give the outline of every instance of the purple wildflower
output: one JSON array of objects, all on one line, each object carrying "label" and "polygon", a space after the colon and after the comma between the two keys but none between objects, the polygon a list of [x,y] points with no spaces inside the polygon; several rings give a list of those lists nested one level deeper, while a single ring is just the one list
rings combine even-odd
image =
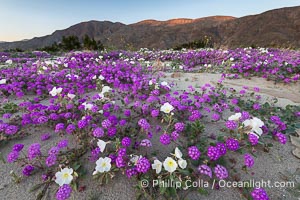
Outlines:
[{"label": "purple wildflower", "polygon": [[101,122],[103,123],[101,123],[103,128],[107,129],[112,126],[112,124],[110,120],[108,119],[106,119]]},{"label": "purple wildflower", "polygon": [[129,179],[130,178],[133,176],[138,174],[138,172],[136,168],[137,167],[132,167],[134,168],[128,169],[126,171],[126,175]]},{"label": "purple wildflower", "polygon": [[214,172],[217,178],[221,180],[226,179],[228,177],[228,173],[227,169],[223,166],[219,165],[216,165],[215,169],[214,167]]},{"label": "purple wildflower", "polygon": [[253,109],[255,110],[259,110],[260,109],[260,105],[258,103],[254,103],[256,104],[253,104]]},{"label": "purple wildflower", "polygon": [[207,155],[210,159],[210,160],[214,161],[220,158],[220,156],[221,156],[219,151],[216,147],[212,146],[209,146],[207,150]]},{"label": "purple wildflower", "polygon": [[98,127],[95,129],[94,128],[93,135],[94,137],[99,138],[103,137],[104,135],[104,130],[102,128]]},{"label": "purple wildflower", "polygon": [[90,160],[91,161],[93,162],[97,160],[100,153],[100,149],[101,148],[97,147],[91,151],[91,155]]},{"label": "purple wildflower", "polygon": [[216,113],[213,113],[211,117],[213,119],[211,120],[218,121],[220,120],[220,115]]},{"label": "purple wildflower", "polygon": [[24,174],[22,175],[29,176],[30,176],[32,171],[35,169],[32,165],[26,165],[23,169],[22,173]]},{"label": "purple wildflower", "polygon": [[59,147],[55,146],[53,147],[51,147],[48,152],[48,155],[57,155],[58,154],[60,150]]},{"label": "purple wildflower", "polygon": [[231,130],[235,130],[237,128],[238,124],[237,125],[236,121],[230,120],[228,120],[225,124],[227,128]]},{"label": "purple wildflower", "polygon": [[62,123],[58,123],[55,127],[55,132],[57,133],[64,129],[64,124]]},{"label": "purple wildflower", "polygon": [[171,134],[172,140],[176,141],[179,137],[180,136],[178,132],[177,131],[173,131]]},{"label": "purple wildflower", "polygon": [[258,144],[258,141],[259,139],[257,135],[253,133],[249,133],[248,135],[248,139],[252,146],[254,146]]},{"label": "purple wildflower", "polygon": [[281,133],[276,133],[276,135],[275,135],[278,139],[278,140],[281,144],[285,144],[287,141],[287,139],[285,135]]},{"label": "purple wildflower", "polygon": [[107,132],[107,136],[111,137],[115,136],[117,132],[117,128],[115,127],[111,127],[109,128],[108,128]]},{"label": "purple wildflower", "polygon": [[176,124],[175,122],[174,128],[175,126],[175,130],[179,133],[183,131],[185,127],[185,124],[182,122],[177,122]]},{"label": "purple wildflower", "polygon": [[151,116],[154,118],[159,116],[159,110],[155,109],[151,111]]},{"label": "purple wildflower", "polygon": [[254,165],[254,161],[253,157],[249,154],[245,154],[244,157],[244,163],[246,167],[250,168]]},{"label": "purple wildflower", "polygon": [[123,156],[118,156],[116,159],[116,166],[119,168],[125,167],[126,165],[126,163],[122,157]]},{"label": "purple wildflower", "polygon": [[11,163],[17,160],[19,156],[19,152],[17,151],[14,151],[10,152],[7,156],[7,162],[10,163]]},{"label": "purple wildflower", "polygon": [[143,139],[140,143],[139,145],[142,146],[147,147],[151,147],[152,145],[151,141],[147,139]]},{"label": "purple wildflower", "polygon": [[123,147],[127,147],[131,145],[131,139],[128,137],[124,137],[121,142],[121,143]]},{"label": "purple wildflower", "polygon": [[226,145],[220,142],[218,142],[216,146],[216,147],[219,152],[220,156],[221,156],[225,155],[227,151],[225,146]]},{"label": "purple wildflower", "polygon": [[82,129],[86,127],[88,123],[87,120],[83,119],[81,120],[79,120],[77,124],[79,129]]},{"label": "purple wildflower", "polygon": [[143,129],[146,130],[150,129],[150,125],[147,121],[146,119],[141,119],[138,121],[138,125]]},{"label": "purple wildflower", "polygon": [[130,117],[131,115],[131,111],[128,109],[124,111],[124,115],[127,117]]},{"label": "purple wildflower", "polygon": [[188,148],[188,154],[190,158],[194,160],[198,160],[201,154],[199,150],[196,146],[192,146]]},{"label": "purple wildflower", "polygon": [[255,188],[251,193],[251,195],[253,199],[254,200],[269,200],[269,198],[266,192],[263,188]]},{"label": "purple wildflower", "polygon": [[71,186],[67,185],[69,184],[64,184],[63,186],[59,187],[59,188],[56,194],[56,199],[59,200],[65,200],[69,198],[71,196],[72,190]]},{"label": "purple wildflower", "polygon": [[40,139],[41,137],[41,141],[44,141],[49,139],[50,138],[50,134],[48,133],[41,135]]},{"label": "purple wildflower", "polygon": [[15,135],[13,134],[17,133],[18,129],[18,127],[13,125],[8,125],[10,126],[7,126],[5,130],[5,134],[10,135]]},{"label": "purple wildflower", "polygon": [[50,167],[56,164],[56,161],[57,159],[56,155],[52,154],[53,155],[49,155],[46,160],[46,164],[49,168]]},{"label": "purple wildflower", "polygon": [[204,164],[203,164],[199,166],[198,169],[199,173],[204,174],[210,177],[211,179],[212,177],[212,171],[210,167]]},{"label": "purple wildflower", "polygon": [[59,142],[57,145],[58,148],[60,149],[64,148],[68,146],[68,141],[69,140],[65,139],[60,141]]},{"label": "purple wildflower", "polygon": [[166,134],[162,134],[160,137],[160,141],[163,145],[167,145],[170,144],[171,140],[170,136],[169,135],[165,133]]},{"label": "purple wildflower", "polygon": [[239,149],[239,144],[238,140],[237,140],[234,138],[228,138],[226,141],[226,146],[228,150],[235,151]]},{"label": "purple wildflower", "polygon": [[76,126],[73,124],[69,124],[66,129],[66,133],[68,134],[72,134],[76,129]]},{"label": "purple wildflower", "polygon": [[24,145],[25,144],[15,144],[13,147],[13,151],[15,151],[19,152],[23,149]]},{"label": "purple wildflower", "polygon": [[36,157],[41,155],[40,146],[40,144],[38,143],[34,143],[30,145],[28,149],[28,159],[31,160],[35,158]]},{"label": "purple wildflower", "polygon": [[150,168],[150,163],[148,159],[144,157],[140,158],[137,162],[136,166],[136,170],[141,173],[147,173],[147,172]]}]

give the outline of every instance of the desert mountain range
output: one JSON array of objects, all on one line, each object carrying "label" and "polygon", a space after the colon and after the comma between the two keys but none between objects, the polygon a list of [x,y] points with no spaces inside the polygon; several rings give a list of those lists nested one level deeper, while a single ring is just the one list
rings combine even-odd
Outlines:
[{"label": "desert mountain range", "polygon": [[110,46],[120,49],[124,49],[130,47],[135,48],[139,48],[143,47],[164,49],[171,48],[177,45],[200,39],[206,36],[211,37],[215,47],[231,48],[240,47],[244,47],[252,45],[264,47],[276,46],[277,47],[289,47],[300,48],[300,6],[272,10],[259,14],[237,18],[229,16],[216,16],[194,19],[187,19],[183,18],[164,21],[150,20],[146,20],[127,25],[119,22],[101,21],[91,21],[79,23],[63,30],[58,30],[49,35],[34,38],[29,40],[13,42],[4,42],[0,43],[0,50],[19,48],[26,50],[39,48],[51,45],[55,42],[60,42],[63,36],[75,35],[81,38],[86,34],[100,41],[106,46]]}]

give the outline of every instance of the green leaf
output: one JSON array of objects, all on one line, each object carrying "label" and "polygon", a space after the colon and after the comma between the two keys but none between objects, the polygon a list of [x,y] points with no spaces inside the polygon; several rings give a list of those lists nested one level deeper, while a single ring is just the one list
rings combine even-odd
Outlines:
[{"label": "green leaf", "polygon": [[45,183],[40,183],[38,184],[37,184],[30,188],[29,192],[32,192],[42,187]]},{"label": "green leaf", "polygon": [[207,196],[209,194],[207,190],[201,187],[198,189],[198,192],[202,195],[206,195]]}]

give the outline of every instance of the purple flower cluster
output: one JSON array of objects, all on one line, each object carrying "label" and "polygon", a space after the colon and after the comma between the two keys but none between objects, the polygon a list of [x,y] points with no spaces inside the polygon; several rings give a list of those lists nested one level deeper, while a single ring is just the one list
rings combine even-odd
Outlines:
[{"label": "purple flower cluster", "polygon": [[204,174],[210,177],[211,179],[212,177],[212,171],[210,167],[204,164],[203,164],[199,166],[198,169],[199,173]]},{"label": "purple flower cluster", "polygon": [[136,167],[137,172],[144,173],[148,173],[146,172],[150,169],[150,165],[151,165],[148,159],[144,157],[140,158],[137,162]]},{"label": "purple flower cluster", "polygon": [[248,135],[248,139],[252,146],[254,146],[258,144],[259,138],[255,133],[249,133]]},{"label": "purple flower cluster", "polygon": [[217,146],[209,146],[207,150],[207,156],[208,156],[210,160],[214,161],[219,159],[220,157],[225,155],[227,151],[224,143],[219,142],[215,145]]},{"label": "purple flower cluster", "polygon": [[263,188],[255,188],[251,193],[251,195],[253,199],[254,200],[269,200],[269,198],[266,192]]},{"label": "purple flower cluster", "polygon": [[8,125],[10,126],[7,126],[5,130],[5,134],[9,135],[13,135],[17,133],[18,129],[18,127],[13,125]]},{"label": "purple flower cluster", "polygon": [[183,122],[178,122],[176,123],[175,123],[174,127],[177,132],[180,133],[183,131],[184,131],[185,125]]},{"label": "purple flower cluster", "polygon": [[59,187],[59,188],[56,194],[56,199],[59,200],[65,200],[69,198],[70,198],[72,191],[71,185],[70,187],[68,184],[64,184],[63,186]]},{"label": "purple flower cluster", "polygon": [[232,120],[228,120],[225,124],[226,127],[231,130],[235,130],[238,126],[237,122]]},{"label": "purple flower cluster", "polygon": [[97,138],[100,138],[104,136],[104,130],[102,128],[98,127],[96,128],[95,128],[93,132],[93,136]]},{"label": "purple flower cluster", "polygon": [[128,137],[124,137],[121,142],[122,146],[125,147],[129,147],[131,144],[131,139]]},{"label": "purple flower cluster", "polygon": [[11,163],[17,160],[19,156],[19,152],[14,150],[10,152],[7,156],[7,162],[10,163]]},{"label": "purple flower cluster", "polygon": [[32,172],[35,168],[31,165],[26,165],[23,169],[22,173],[23,173],[24,176],[30,176]]},{"label": "purple flower cluster", "polygon": [[275,135],[280,143],[282,144],[286,144],[287,140],[286,136],[283,134],[279,132],[275,134]]},{"label": "purple flower cluster", "polygon": [[239,149],[239,143],[237,139],[233,138],[228,138],[226,141],[226,147],[228,150],[235,151]]},{"label": "purple flower cluster", "polygon": [[165,133],[161,135],[160,138],[160,142],[164,145],[169,145],[171,141],[171,139],[169,135]]},{"label": "purple flower cluster", "polygon": [[228,173],[227,169],[223,166],[219,165],[216,165],[215,169],[214,167],[214,172],[217,178],[221,180],[226,179],[228,177]]},{"label": "purple flower cluster", "polygon": [[138,125],[144,130],[149,130],[151,126],[150,125],[147,121],[147,120],[142,118],[142,120],[141,118],[138,122]]},{"label": "purple flower cluster", "polygon": [[40,144],[38,143],[34,143],[30,145],[28,149],[28,159],[31,160],[35,158],[36,158],[36,157],[41,155],[40,146]]},{"label": "purple flower cluster", "polygon": [[220,158],[221,156],[220,152],[217,147],[211,146],[209,146],[207,150],[207,156],[208,156],[210,160],[214,161]]},{"label": "purple flower cluster", "polygon": [[201,154],[199,150],[196,146],[192,146],[188,148],[188,154],[190,158],[194,160],[198,160]]},{"label": "purple flower cluster", "polygon": [[132,167],[134,168],[127,169],[126,171],[126,175],[129,179],[130,178],[133,176],[137,175],[138,173],[137,169],[135,168],[137,167]]},{"label": "purple flower cluster", "polygon": [[254,161],[253,157],[249,154],[245,154],[244,157],[244,163],[246,167],[251,168],[252,168],[253,164],[254,166]]}]

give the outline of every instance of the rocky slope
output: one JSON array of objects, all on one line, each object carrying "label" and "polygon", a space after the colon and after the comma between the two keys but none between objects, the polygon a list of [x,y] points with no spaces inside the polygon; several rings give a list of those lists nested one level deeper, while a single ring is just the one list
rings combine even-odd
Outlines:
[{"label": "rocky slope", "polygon": [[199,39],[206,35],[211,37],[214,43],[215,47],[224,47],[229,48],[251,46],[249,45],[263,46],[300,47],[300,6],[294,7],[277,9],[254,15],[238,18],[227,16],[217,16],[194,19],[172,19],[167,21],[147,20],[128,25],[117,22],[115,23],[107,21],[90,21],[77,24],[63,30],[58,30],[50,35],[35,38],[26,41],[10,42],[0,43],[0,50],[17,48],[26,49],[34,49],[50,45],[55,42],[61,41],[62,36],[75,35],[81,38],[86,34],[96,39],[101,41],[104,45],[120,49],[125,48],[138,48],[143,47],[164,49],[173,47],[177,45]]}]

